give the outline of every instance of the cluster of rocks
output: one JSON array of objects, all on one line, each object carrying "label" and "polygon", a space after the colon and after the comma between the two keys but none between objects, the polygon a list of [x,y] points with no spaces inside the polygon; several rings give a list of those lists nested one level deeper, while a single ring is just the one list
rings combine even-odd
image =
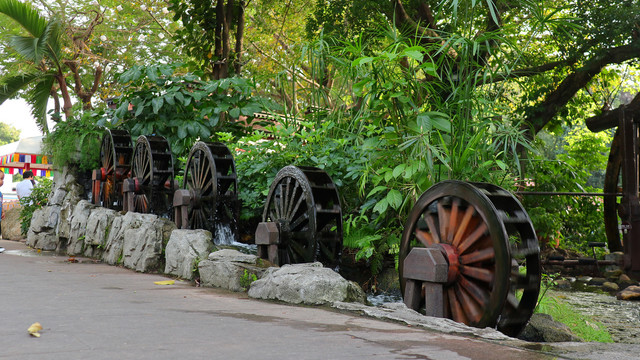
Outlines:
[{"label": "cluster of rocks", "polygon": [[203,286],[219,287],[234,291],[248,291],[249,297],[315,305],[354,301],[362,303],[366,301],[365,292],[354,282],[345,280],[338,273],[323,267],[320,263],[292,265],[276,267],[255,255],[245,254],[233,249],[217,250],[211,231],[177,229],[173,222],[155,215],[130,212],[124,213],[96,206],[81,197],[84,189],[78,185],[72,173],[64,172],[55,177],[48,205],[34,212],[25,244],[33,248],[64,253],[70,256],[81,256],[100,260],[112,265],[118,265],[142,272],[159,272],[189,280],[197,280]]},{"label": "cluster of rocks", "polygon": [[640,299],[640,289],[638,281],[632,279],[620,269],[611,269],[603,272],[601,276],[592,277],[590,276],[567,277],[555,281],[555,287],[560,290],[578,290],[589,291],[600,290],[612,294],[616,294],[617,298],[621,300],[629,300]]}]

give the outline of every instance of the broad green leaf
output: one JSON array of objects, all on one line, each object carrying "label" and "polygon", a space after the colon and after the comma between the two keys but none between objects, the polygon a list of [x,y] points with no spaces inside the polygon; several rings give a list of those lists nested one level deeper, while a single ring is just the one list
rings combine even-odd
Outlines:
[{"label": "broad green leaf", "polygon": [[237,119],[239,117],[240,113],[240,108],[234,108],[229,111],[229,114],[232,118]]},{"label": "broad green leaf", "polygon": [[387,201],[392,208],[396,210],[399,209],[402,203],[403,198],[401,193],[397,190],[395,189],[391,189],[393,190],[390,190],[386,197]]},{"label": "broad green leaf", "polygon": [[385,186],[379,185],[381,186],[377,186],[372,190],[371,190],[367,196],[367,198],[372,196],[379,192],[387,189],[387,187]]},{"label": "broad green leaf", "polygon": [[162,97],[156,97],[152,99],[152,106],[154,114],[158,114],[159,110],[162,108],[164,101]]}]

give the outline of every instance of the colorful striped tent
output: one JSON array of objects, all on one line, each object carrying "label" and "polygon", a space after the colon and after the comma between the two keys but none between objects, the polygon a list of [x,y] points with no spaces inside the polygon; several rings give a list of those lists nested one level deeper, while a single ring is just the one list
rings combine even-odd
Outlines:
[{"label": "colorful striped tent", "polygon": [[42,136],[23,138],[16,142],[0,146],[0,170],[7,174],[22,173],[27,170],[33,171],[35,176],[45,176],[50,177],[52,174],[52,164],[49,164],[47,156],[42,154]]}]

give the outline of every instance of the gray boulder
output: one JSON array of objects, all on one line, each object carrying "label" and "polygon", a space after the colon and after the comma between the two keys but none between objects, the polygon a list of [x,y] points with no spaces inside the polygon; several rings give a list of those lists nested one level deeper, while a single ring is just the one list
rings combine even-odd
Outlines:
[{"label": "gray boulder", "polygon": [[582,339],[573,334],[569,328],[565,324],[555,321],[550,315],[542,313],[533,314],[525,328],[518,337],[521,340],[536,342],[582,342]]},{"label": "gray boulder", "polygon": [[100,257],[105,245],[106,240],[109,234],[113,221],[117,214],[115,210],[99,207],[92,210],[87,220],[84,243],[84,256],[89,257]]},{"label": "gray boulder", "polygon": [[126,229],[124,232],[123,255],[123,263],[125,267],[141,272],[148,272],[160,270],[163,264],[162,251],[164,244],[168,242],[171,231],[176,228],[175,224],[168,219],[157,218],[150,222],[143,222],[139,228],[133,229]]},{"label": "gray boulder", "polygon": [[165,250],[165,257],[166,261],[164,273],[174,275],[184,279],[192,279],[194,272],[194,268],[201,260],[206,259],[213,249],[212,233],[207,230],[183,230],[177,229],[172,232]]},{"label": "gray boulder", "polygon": [[123,260],[123,251],[125,235],[125,231],[131,229],[139,229],[143,223],[150,223],[157,219],[157,216],[152,214],[145,214],[133,212],[128,212],[121,216],[116,216],[113,220],[110,230],[105,242],[104,250],[102,254],[102,260],[111,265],[122,264]]},{"label": "gray boulder", "polygon": [[21,227],[20,213],[22,208],[18,205],[7,209],[3,211],[4,219],[2,219],[2,238],[10,240],[21,240],[26,237],[22,234]]},{"label": "gray boulder", "polygon": [[320,262],[311,264],[305,264],[285,265],[280,268],[269,268],[265,273],[262,278],[252,283],[248,293],[249,297],[264,299],[273,299],[296,304],[302,303],[312,305],[331,304],[335,302],[355,302],[364,303],[366,297],[361,288],[354,282],[345,280],[339,274],[328,268],[324,268]]},{"label": "gray boulder", "polygon": [[56,205],[52,206],[46,206],[34,211],[27,236],[26,245],[38,249],[49,251],[56,250],[57,246],[57,237],[55,233],[59,219],[60,209],[60,205]]},{"label": "gray boulder", "polygon": [[69,237],[67,248],[67,254],[72,256],[75,255],[81,255],[84,250],[84,241],[87,223],[92,210],[96,208],[96,206],[85,200],[80,200],[74,208],[71,218]]},{"label": "gray boulder", "polygon": [[202,286],[217,287],[226,289],[238,292],[245,291],[253,279],[260,278],[266,269],[262,265],[262,260],[255,255],[245,254],[233,249],[223,249],[209,254],[208,259],[200,261],[198,268]]}]

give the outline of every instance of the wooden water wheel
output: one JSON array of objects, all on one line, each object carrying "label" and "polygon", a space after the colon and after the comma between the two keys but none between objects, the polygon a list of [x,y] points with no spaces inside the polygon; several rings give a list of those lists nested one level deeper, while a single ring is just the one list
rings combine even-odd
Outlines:
[{"label": "wooden water wheel", "polygon": [[123,180],[129,176],[131,165],[131,160],[133,149],[129,132],[125,130],[112,129],[104,132],[101,143],[100,152],[100,169],[93,170],[92,202],[100,206],[117,210],[121,210],[123,205],[123,197],[122,186]]},{"label": "wooden water wheel", "polygon": [[279,243],[278,248],[280,263],[302,263],[318,261],[329,267],[334,268],[338,266],[342,250],[342,214],[339,196],[335,185],[327,173],[319,168],[311,167],[286,166],[279,171],[270,187],[262,218],[263,222],[271,222],[276,223],[279,233]]},{"label": "wooden water wheel", "polygon": [[[404,293],[406,280],[403,276],[405,259],[413,247],[438,248],[448,263],[447,281],[443,284],[443,298],[444,316],[465,324],[478,327],[496,327],[505,334],[516,336],[527,323],[534,310],[539,292],[541,275],[538,243],[530,219],[518,201],[507,191],[497,186],[481,183],[470,183],[458,181],[446,181],[434,185],[421,196],[410,213],[401,239],[399,269],[401,287]],[[426,306],[432,299],[423,294],[422,302],[417,310]]]},{"label": "wooden water wheel", "polygon": [[176,223],[180,228],[197,229],[205,229],[211,231],[215,235],[220,227],[228,228],[233,238],[237,240],[238,201],[237,196],[237,178],[234,159],[227,146],[221,143],[213,142],[197,142],[191,149],[185,168],[183,190],[174,194],[174,206],[185,206],[184,211],[176,209]]},{"label": "wooden water wheel", "polygon": [[174,189],[173,157],[167,140],[161,136],[147,136],[141,135],[137,139],[133,154],[130,183],[131,183],[132,208],[128,210],[143,213],[152,213],[162,217],[170,218],[172,214],[172,207],[171,200]]}]

